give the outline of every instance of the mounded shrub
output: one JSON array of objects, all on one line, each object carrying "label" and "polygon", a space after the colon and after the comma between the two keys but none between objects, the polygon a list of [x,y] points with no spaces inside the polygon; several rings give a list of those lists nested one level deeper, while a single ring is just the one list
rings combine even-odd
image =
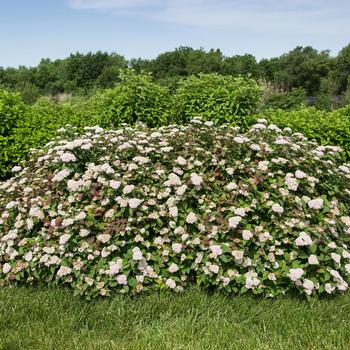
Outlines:
[{"label": "mounded shrub", "polygon": [[14,167],[16,175],[0,185],[0,285],[41,284],[70,286],[76,294],[90,298],[115,292],[128,293],[167,289],[181,291],[191,284],[238,294],[249,292],[275,297],[290,291],[297,291],[310,297],[346,291],[350,279],[350,255],[349,250],[350,228],[350,165],[341,165],[337,147],[321,146],[288,129],[283,130],[262,120],[245,133],[240,133],[239,128],[228,126],[214,127],[211,122],[202,123],[198,118],[190,125],[172,125],[152,130],[142,125],[106,131],[99,127],[88,127],[81,137],[70,127],[40,151],[34,152],[24,168]]},{"label": "mounded shrub", "polygon": [[[169,90],[163,86],[154,81],[150,73],[136,74],[134,70],[129,69],[121,72],[120,77],[120,83],[114,88],[98,93],[96,97],[92,99],[92,106],[95,114],[100,115],[103,125],[107,125],[120,126],[123,122],[132,125],[138,122],[142,122],[151,127],[161,126],[168,123],[170,96]],[[96,112],[100,109],[100,113]]]},{"label": "mounded shrub", "polygon": [[26,109],[26,107],[19,93],[16,93],[0,89],[0,137],[5,137],[9,136],[12,132],[13,128],[15,128],[17,124],[21,119]]},{"label": "mounded shrub", "polygon": [[346,107],[332,112],[321,111],[314,108],[307,108],[291,111],[284,111],[280,110],[272,111],[271,110],[261,114],[259,117],[266,117],[271,122],[276,124],[281,127],[289,127],[296,131],[300,131],[307,137],[316,140],[323,145],[333,145],[341,147],[344,151],[342,154],[343,160],[350,161],[350,117],[349,108]]},{"label": "mounded shrub", "polygon": [[[190,77],[181,83],[177,94],[173,92],[178,86],[178,82],[171,86],[164,86],[156,82],[150,74],[137,74],[132,70],[124,70],[120,75],[120,82],[115,88],[98,91],[88,98],[71,97],[66,101],[54,101],[48,98],[42,98],[29,107],[22,102],[20,95],[4,91],[0,92],[0,128],[2,132],[0,136],[0,179],[8,176],[11,168],[26,158],[31,148],[40,148],[53,137],[57,135],[57,130],[68,124],[79,127],[86,126],[99,125],[105,128],[117,127],[124,123],[131,125],[141,121],[150,127],[166,125],[171,121],[188,122],[193,116],[202,115],[221,123],[229,121],[246,127],[251,124],[253,118],[238,116],[232,114],[245,115],[254,109],[258,92],[257,84],[249,79],[224,77],[216,74],[202,75],[198,77]],[[184,114],[186,107],[191,105],[196,106]],[[220,89],[216,84],[222,85]]]},{"label": "mounded shrub", "polygon": [[225,123],[233,123],[237,125],[247,127],[250,123],[251,119],[247,118],[256,111],[261,95],[261,88],[255,80],[248,78],[241,77],[235,78],[231,76],[224,76],[214,73],[212,74],[201,74],[188,77],[179,82],[177,90],[173,98],[173,121],[180,123],[188,123],[193,117],[200,117],[204,120],[212,121],[217,125]]}]

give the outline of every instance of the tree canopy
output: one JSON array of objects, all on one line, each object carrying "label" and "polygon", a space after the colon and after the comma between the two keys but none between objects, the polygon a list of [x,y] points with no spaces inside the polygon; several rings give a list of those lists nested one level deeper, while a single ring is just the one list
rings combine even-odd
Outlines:
[{"label": "tree canopy", "polygon": [[153,59],[135,58],[128,60],[116,53],[108,53],[99,51],[95,53],[90,52],[86,54],[75,53],[64,59],[51,60],[47,58],[42,60],[36,67],[0,68],[0,88],[19,91],[27,102],[35,101],[41,95],[53,95],[61,93],[88,94],[97,89],[114,87],[119,81],[120,70],[128,67],[132,68],[137,72],[151,72],[154,78],[166,83],[170,86],[178,81],[181,77],[203,73],[216,73],[233,76],[248,75],[257,80],[261,79],[273,84],[275,88],[281,91],[290,91],[296,88],[303,88],[308,96],[326,95],[335,96],[350,94],[350,44],[341,50],[336,57],[331,57],[328,50],[319,51],[309,46],[303,47],[299,46],[289,52],[275,58],[258,60],[252,54],[225,56],[219,49],[206,51],[202,48],[196,49],[185,46],[179,47],[172,51],[162,53]]}]

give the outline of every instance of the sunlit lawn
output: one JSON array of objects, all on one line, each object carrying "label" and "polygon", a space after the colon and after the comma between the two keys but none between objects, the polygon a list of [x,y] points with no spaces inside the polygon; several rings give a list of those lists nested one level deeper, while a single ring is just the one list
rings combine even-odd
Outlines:
[{"label": "sunlit lawn", "polygon": [[168,294],[138,296],[140,297],[114,296],[109,299],[90,302],[75,297],[68,291],[62,290],[2,288],[0,292],[0,349],[82,349],[86,350],[91,349],[346,349],[350,348],[350,294],[309,303],[305,300],[294,297],[287,297],[276,300],[267,300],[250,297],[226,297],[220,294],[210,295],[194,289],[180,295]]}]

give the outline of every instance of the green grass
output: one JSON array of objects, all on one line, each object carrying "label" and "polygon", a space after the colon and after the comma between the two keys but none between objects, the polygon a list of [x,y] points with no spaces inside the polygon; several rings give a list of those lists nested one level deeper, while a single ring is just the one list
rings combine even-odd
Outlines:
[{"label": "green grass", "polygon": [[63,290],[12,288],[0,288],[0,350],[25,349],[86,350],[97,349],[253,349],[348,349],[350,345],[350,294],[330,299],[315,301],[311,303],[294,297],[287,297],[276,300],[267,300],[250,297],[226,297],[220,294],[209,295],[194,289],[180,295],[161,294],[135,297],[117,296],[104,300],[89,302],[72,296],[70,292]]}]

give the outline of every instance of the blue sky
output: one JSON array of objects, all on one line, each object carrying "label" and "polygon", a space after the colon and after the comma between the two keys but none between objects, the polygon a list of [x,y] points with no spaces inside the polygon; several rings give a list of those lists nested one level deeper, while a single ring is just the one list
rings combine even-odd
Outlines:
[{"label": "blue sky", "polygon": [[36,65],[42,57],[63,58],[74,52],[102,51],[117,52],[128,58],[136,57],[151,58],[162,52],[182,45],[205,49],[220,48],[226,56],[238,54],[250,53],[259,58],[279,56],[299,45],[310,45],[318,49],[330,49],[333,55],[350,42],[350,0],[0,0],[0,66]]}]

